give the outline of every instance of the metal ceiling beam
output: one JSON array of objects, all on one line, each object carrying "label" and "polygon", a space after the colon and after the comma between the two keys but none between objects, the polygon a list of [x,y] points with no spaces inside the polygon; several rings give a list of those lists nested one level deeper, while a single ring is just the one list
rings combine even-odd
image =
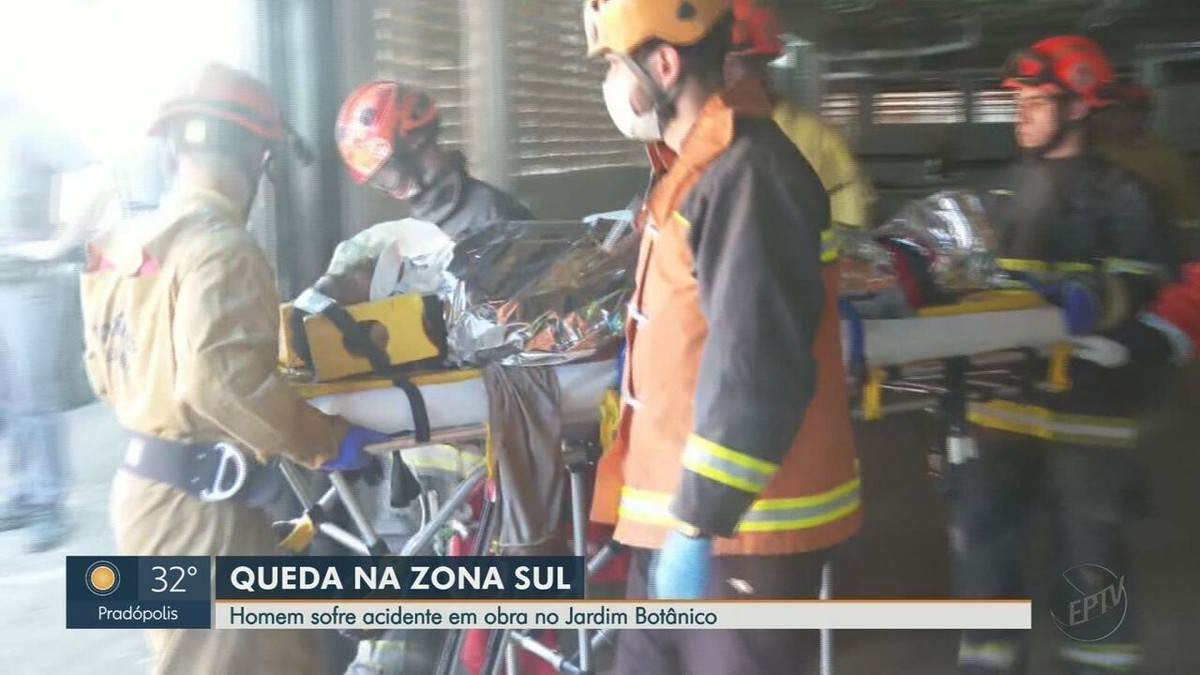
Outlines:
[{"label": "metal ceiling beam", "polygon": [[826,62],[871,61],[926,57],[965,51],[978,47],[982,40],[982,20],[977,13],[963,19],[963,35],[960,39],[950,42],[913,48],[875,49],[843,54],[833,54],[825,57]]}]

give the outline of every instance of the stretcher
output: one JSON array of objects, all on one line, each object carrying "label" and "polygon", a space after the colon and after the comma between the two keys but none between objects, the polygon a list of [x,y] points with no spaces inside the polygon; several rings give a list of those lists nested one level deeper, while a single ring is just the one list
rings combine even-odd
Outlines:
[{"label": "stretcher", "polygon": [[[327,413],[341,416],[355,424],[392,435],[414,431],[414,420],[407,396],[387,379],[369,379],[342,382],[296,385],[301,393],[317,408]],[[477,370],[456,370],[412,375],[409,379],[420,389],[425,401],[430,424],[436,436],[440,432],[485,424],[488,417],[488,400],[481,373]],[[553,366],[559,383],[564,426],[598,421],[601,398],[616,382],[616,359],[591,362],[579,362]]]},{"label": "stretcher", "polygon": [[853,393],[859,405],[853,412],[861,419],[877,419],[887,412],[902,412],[914,409],[912,397],[888,403],[882,400],[882,391],[935,394],[940,398],[957,393],[963,400],[970,395],[987,398],[1002,388],[994,378],[1002,379],[1021,362],[1037,355],[1050,357],[1045,386],[1061,390],[1070,387],[1066,374],[1071,352],[1069,334],[1059,308],[1047,306],[1033,293],[1004,291],[991,294],[980,300],[922,310],[915,318],[860,321],[851,310],[843,321],[843,350],[848,374],[860,388]]},{"label": "stretcher", "polygon": [[[959,463],[972,455],[966,417],[967,402],[974,390],[1004,386],[987,382],[987,375],[1007,376],[1010,362],[992,356],[1004,352],[1054,351],[1068,339],[1059,311],[1030,294],[1002,292],[950,307],[930,308],[909,319],[863,320],[847,310],[843,320],[843,352],[852,387],[855,416],[872,421],[887,414],[937,408],[945,417],[947,428],[946,448],[950,463]],[[357,424],[393,435],[393,440],[370,448],[381,455],[420,446],[413,436],[414,424],[408,396],[386,379],[296,385],[315,407]],[[487,435],[488,401],[480,372],[474,369],[413,375],[410,380],[422,391],[432,431],[430,443],[455,445],[480,440]],[[616,363],[612,360],[554,365],[560,384],[564,425],[599,421],[602,397],[616,384]],[[572,659],[521,632],[502,633],[488,644],[487,673],[498,672],[511,648],[519,647],[535,654],[563,673],[592,673],[593,650],[611,641],[611,633],[580,631],[578,652]],[[327,521],[308,525],[362,554],[392,553],[383,546],[343,476],[333,475],[333,489],[319,499],[311,499],[298,484],[293,486],[303,501],[319,515],[340,497],[358,530],[357,536]],[[477,467],[466,476],[461,487],[396,554],[409,556],[424,549],[473,491],[490,485],[484,467]],[[564,444],[564,459],[570,474],[575,555],[586,553],[586,485],[584,469],[596,456]],[[821,649],[822,674],[832,674],[832,633],[822,630]],[[589,573],[594,573],[616,554],[620,548],[610,543],[588,562]],[[461,635],[449,642],[436,672],[450,672],[449,656],[458,652]],[[488,537],[492,512],[485,508],[477,540]],[[831,597],[832,569],[826,567],[820,597]],[[1060,360],[1070,354],[1058,349]]]},{"label": "stretcher", "polygon": [[[383,456],[431,445],[484,444],[488,433],[488,399],[481,372],[475,369],[411,374],[407,379],[420,390],[431,430],[429,442],[416,440],[414,417],[408,396],[389,379],[360,378],[342,382],[294,385],[312,404],[327,413],[340,415],[353,423],[392,435],[393,440],[371,446],[368,451]],[[497,534],[497,493],[495,481],[483,463],[467,470],[456,490],[435,508],[424,508],[420,527],[395,551],[388,549],[345,475],[331,474],[332,488],[318,498],[310,495],[294,469],[285,465],[284,474],[306,509],[303,516],[285,526],[281,543],[294,551],[304,547],[318,531],[361,555],[416,555],[428,550],[435,538],[450,528],[460,528],[463,540],[474,542],[462,553],[487,556],[489,543]],[[594,674],[593,653],[611,643],[613,631],[578,630],[576,654],[568,655],[524,631],[494,631],[489,637],[480,673],[515,672],[516,649],[524,650],[549,664],[557,673]],[[601,400],[616,383],[616,359],[553,365],[559,384],[563,428],[596,426],[601,408]],[[597,443],[577,440],[563,444],[563,463],[568,473],[573,554],[589,557],[586,472],[599,456]],[[438,675],[457,672],[465,633],[453,630],[431,671]],[[612,541],[601,543],[587,562],[588,577],[594,576],[620,554],[621,546]],[[350,532],[326,517],[337,501],[344,506],[357,532]],[[472,500],[482,497],[482,508],[476,521],[467,525],[455,520]]]},{"label": "stretcher", "polygon": [[[992,302],[932,309],[912,318],[861,321],[865,346],[864,359],[867,364],[883,367],[1022,349],[1041,349],[1065,342],[1068,337],[1058,309],[1054,307],[1034,306],[1017,309],[995,309]],[[851,362],[855,351],[852,341],[855,331],[851,321],[843,321],[844,353],[847,363]]]},{"label": "stretcher", "polygon": [[[851,316],[843,320],[843,356],[850,370],[896,367],[1017,350],[1045,350],[1064,343],[1069,339],[1057,308],[1046,306],[1034,295],[1019,293],[1001,293],[977,301],[923,310],[917,317],[902,319],[858,320]],[[340,382],[295,385],[311,404],[327,413],[342,416],[353,423],[393,435],[413,431],[413,417],[406,395],[386,379],[358,379]],[[485,424],[488,413],[487,396],[479,370],[457,370],[413,375],[410,379],[422,390],[434,435],[445,436],[448,429],[461,436],[462,428]],[[560,384],[564,424],[597,422],[603,394],[617,383],[615,359],[554,366]]]}]

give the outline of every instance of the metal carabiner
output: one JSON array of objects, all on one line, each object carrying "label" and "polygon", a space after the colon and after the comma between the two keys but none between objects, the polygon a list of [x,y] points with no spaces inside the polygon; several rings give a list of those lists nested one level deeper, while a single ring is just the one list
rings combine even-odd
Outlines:
[{"label": "metal carabiner", "polygon": [[[221,457],[211,487],[204,488],[198,496],[201,501],[213,503],[227,500],[237,495],[243,487],[247,479],[249,469],[247,461],[242,452],[232,445],[225,442],[217,442],[212,449],[221,453]],[[236,473],[229,488],[224,486],[227,468],[232,463]]]}]

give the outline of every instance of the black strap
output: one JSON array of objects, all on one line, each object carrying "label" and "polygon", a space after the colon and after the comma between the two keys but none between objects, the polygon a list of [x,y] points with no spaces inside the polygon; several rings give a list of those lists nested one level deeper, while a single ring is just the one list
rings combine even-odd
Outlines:
[{"label": "black strap", "polygon": [[[323,309],[322,314],[334,322],[345,338],[348,349],[354,353],[361,354],[366,357],[375,371],[387,377],[392,368],[386,353],[370,337],[368,333],[348,312],[345,308],[337,304],[330,304]],[[406,394],[413,414],[414,428],[414,436],[418,442],[425,443],[431,439],[431,427],[424,399],[420,389],[403,375],[390,375],[391,382]]]},{"label": "black strap", "polygon": [[[328,301],[312,309],[318,309],[320,314],[330,319],[343,335],[348,350],[366,357],[376,373],[389,377],[394,385],[406,394],[412,414],[414,426],[414,437],[418,443],[430,442],[432,430],[424,397],[419,388],[403,375],[394,373],[388,356],[370,337],[369,333],[353,318],[345,308],[335,302]],[[389,501],[394,508],[405,508],[421,493],[420,483],[401,457],[400,452],[392,453],[391,490]],[[303,351],[297,350],[311,365],[311,354],[306,343]],[[294,316],[300,312],[310,313],[305,309],[294,307]],[[301,316],[300,331],[293,333],[302,337],[303,332]],[[322,297],[318,301],[329,300]]]},{"label": "black strap", "polygon": [[[415,439],[423,444],[431,440],[431,426],[426,405],[421,390],[403,375],[395,374],[387,355],[370,337],[369,333],[340,305],[327,298],[321,297],[319,308],[315,302],[308,309],[294,306],[293,317],[300,315],[298,322],[292,325],[300,329],[293,332],[299,343],[305,343],[297,351],[302,358],[311,365],[312,361],[310,348],[303,339],[303,316],[314,313],[309,309],[317,309],[319,314],[330,319],[342,334],[349,351],[366,357],[376,373],[389,378],[395,386],[403,391],[408,399],[413,416]],[[315,297],[317,292],[310,291]]]}]

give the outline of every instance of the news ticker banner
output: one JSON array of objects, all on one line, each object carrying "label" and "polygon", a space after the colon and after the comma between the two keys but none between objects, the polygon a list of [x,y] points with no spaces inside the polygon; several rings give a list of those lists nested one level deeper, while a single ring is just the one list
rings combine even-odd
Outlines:
[{"label": "news ticker banner", "polygon": [[570,557],[270,557],[67,557],[66,628],[211,628],[215,602],[241,602],[450,601],[581,600],[586,596],[586,572],[583,558]]},{"label": "news ticker banner", "polygon": [[568,601],[435,601],[394,603],[378,602],[238,601],[220,600],[216,602],[216,629],[276,629],[321,628],[378,630],[383,629],[436,629],[459,628],[552,629],[556,628],[623,629],[785,629],[898,630],[1031,629],[1031,605],[1029,601],[966,602],[962,601]]},{"label": "news ticker banner", "polygon": [[1033,611],[1029,601],[772,601],[750,600],[664,601],[587,601],[584,559],[571,557],[216,557],[69,557],[67,567],[67,628],[366,629],[522,628],[861,629],[881,630],[932,629],[1030,629]]}]

